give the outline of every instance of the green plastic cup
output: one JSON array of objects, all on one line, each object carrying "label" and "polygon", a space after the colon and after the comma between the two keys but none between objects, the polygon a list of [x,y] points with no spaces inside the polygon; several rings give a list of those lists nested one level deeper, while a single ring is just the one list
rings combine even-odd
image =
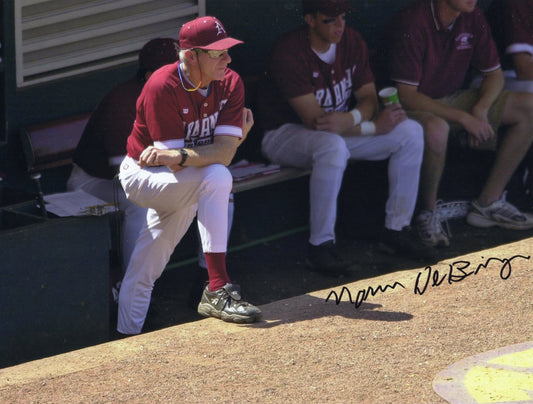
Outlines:
[{"label": "green plastic cup", "polygon": [[393,104],[398,104],[399,100],[397,88],[393,87],[388,87],[381,89],[378,94],[380,98],[383,105],[387,106]]}]

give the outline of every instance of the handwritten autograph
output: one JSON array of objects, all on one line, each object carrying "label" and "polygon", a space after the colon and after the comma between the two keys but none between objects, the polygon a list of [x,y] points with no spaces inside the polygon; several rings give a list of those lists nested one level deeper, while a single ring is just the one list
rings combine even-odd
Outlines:
[{"label": "handwritten autograph", "polygon": [[[529,260],[531,256],[516,255],[509,258],[501,258],[491,257],[476,266],[470,262],[461,260],[447,265],[448,269],[439,271],[430,266],[426,266],[424,270],[419,272],[416,278],[413,291],[415,295],[423,295],[429,286],[433,287],[437,287],[441,285],[447,280],[448,284],[460,282],[472,275],[477,275],[481,269],[487,269],[491,263],[496,263],[500,265],[499,270],[499,275],[502,280],[508,279],[512,273],[512,261],[516,259],[522,259]],[[378,293],[384,293],[389,289],[394,289],[399,286],[405,289],[405,286],[401,283],[396,281],[392,285],[388,284],[384,286],[380,285],[375,288],[370,287],[358,291],[354,301],[350,291],[347,287],[343,287],[339,295],[333,290],[329,293],[325,301],[327,302],[333,297],[337,306],[339,305],[345,293],[346,293],[350,302],[357,308],[371,296],[375,296]]]}]

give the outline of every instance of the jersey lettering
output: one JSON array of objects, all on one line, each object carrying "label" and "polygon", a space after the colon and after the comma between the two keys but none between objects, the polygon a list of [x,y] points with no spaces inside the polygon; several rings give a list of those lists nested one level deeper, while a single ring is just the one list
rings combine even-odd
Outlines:
[{"label": "jersey lettering", "polygon": [[323,107],[327,110],[331,110],[331,109],[333,106],[333,102],[331,92],[329,89],[326,89],[325,92],[325,98],[322,107]]},{"label": "jersey lettering", "polygon": [[345,69],[346,75],[338,82],[333,85],[333,95],[330,88],[324,88],[318,89],[315,93],[315,97],[317,100],[318,104],[328,112],[333,110],[338,111],[343,111],[347,110],[347,104],[352,94],[352,81],[350,69]]},{"label": "jersey lettering", "polygon": [[[198,136],[199,128],[199,122],[198,120],[189,123],[188,126],[185,131],[186,133],[186,137],[194,138]],[[184,124],[185,126],[185,121]]]},{"label": "jersey lettering", "polygon": [[317,100],[318,103],[322,108],[323,104],[323,100],[325,92],[325,90],[323,89],[318,89],[315,93],[315,97]]},{"label": "jersey lettering", "polygon": [[340,84],[338,83],[334,85],[335,98],[335,102],[336,102],[335,106],[338,106],[342,104],[343,96]]},{"label": "jersey lettering", "polygon": [[209,118],[205,118],[203,119],[202,120],[202,129],[201,136],[202,138],[206,138],[209,137],[212,132],[210,126],[210,120]]},{"label": "jersey lettering", "polygon": [[185,135],[185,142],[188,147],[193,147],[199,145],[203,145],[212,143],[213,136],[212,135],[217,124],[219,112],[215,112],[215,113],[211,115],[200,120],[196,120],[188,123],[189,124],[184,123]]}]

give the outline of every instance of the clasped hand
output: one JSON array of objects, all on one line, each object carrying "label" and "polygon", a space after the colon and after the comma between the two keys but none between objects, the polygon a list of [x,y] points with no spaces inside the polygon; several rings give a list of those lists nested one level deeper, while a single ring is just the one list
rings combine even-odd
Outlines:
[{"label": "clasped hand", "polygon": [[482,144],[494,140],[495,134],[493,129],[488,120],[487,115],[488,111],[474,108],[471,114],[466,114],[465,118],[462,123],[464,128],[468,134],[468,142],[470,147],[478,147]]},{"label": "clasped hand", "polygon": [[153,146],[148,146],[140,155],[138,163],[141,168],[147,166],[151,167],[164,165],[171,166],[175,164],[176,155],[174,150],[159,149]]}]

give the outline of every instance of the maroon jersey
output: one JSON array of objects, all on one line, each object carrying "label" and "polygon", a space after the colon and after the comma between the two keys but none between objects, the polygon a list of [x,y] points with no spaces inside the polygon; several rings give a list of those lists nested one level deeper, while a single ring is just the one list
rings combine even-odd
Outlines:
[{"label": "maroon jersey", "polygon": [[507,0],[505,4],[504,19],[504,24],[506,51],[508,54],[525,52],[533,56],[533,0]]},{"label": "maroon jersey", "polygon": [[308,38],[308,28],[304,27],[298,30],[282,35],[276,42],[272,49],[266,73],[266,85],[262,86],[259,105],[262,125],[264,129],[274,129],[286,123],[301,123],[300,119],[286,100],[308,94],[314,94],[320,106],[327,111],[348,111],[350,104],[353,100],[353,92],[365,84],[373,82],[374,78],[369,66],[369,59],[366,45],[360,34],[351,28],[347,26],[341,42],[337,45],[335,62],[331,64],[326,63],[319,58],[311,48]]},{"label": "maroon jersey", "polygon": [[126,143],[135,119],[136,101],[143,88],[143,83],[136,77],[134,77],[116,87],[105,96],[91,115],[73,157],[74,162],[90,175],[99,178],[112,179],[116,172],[113,166],[118,166],[126,154]]},{"label": "maroon jersey", "polygon": [[392,81],[418,86],[420,92],[434,98],[440,98],[451,94],[462,87],[471,66],[482,72],[490,72],[500,68],[499,56],[487,22],[481,10],[477,6],[472,13],[462,13],[449,28],[441,25],[436,0],[422,0],[409,5],[395,17],[388,32],[390,51],[389,63]]},{"label": "maroon jersey", "polygon": [[[193,147],[210,144],[216,135],[226,135],[242,137],[242,113],[244,105],[244,88],[243,83],[239,75],[230,69],[226,69],[225,78],[220,81],[213,81],[210,85],[208,93],[205,97],[197,91],[189,92],[183,88],[179,72],[179,64],[171,64],[163,67],[152,74],[137,101],[136,119],[127,143],[127,150],[130,157],[137,159],[145,148],[151,145],[163,149],[186,147]],[[190,84],[184,83],[189,88]]]}]

